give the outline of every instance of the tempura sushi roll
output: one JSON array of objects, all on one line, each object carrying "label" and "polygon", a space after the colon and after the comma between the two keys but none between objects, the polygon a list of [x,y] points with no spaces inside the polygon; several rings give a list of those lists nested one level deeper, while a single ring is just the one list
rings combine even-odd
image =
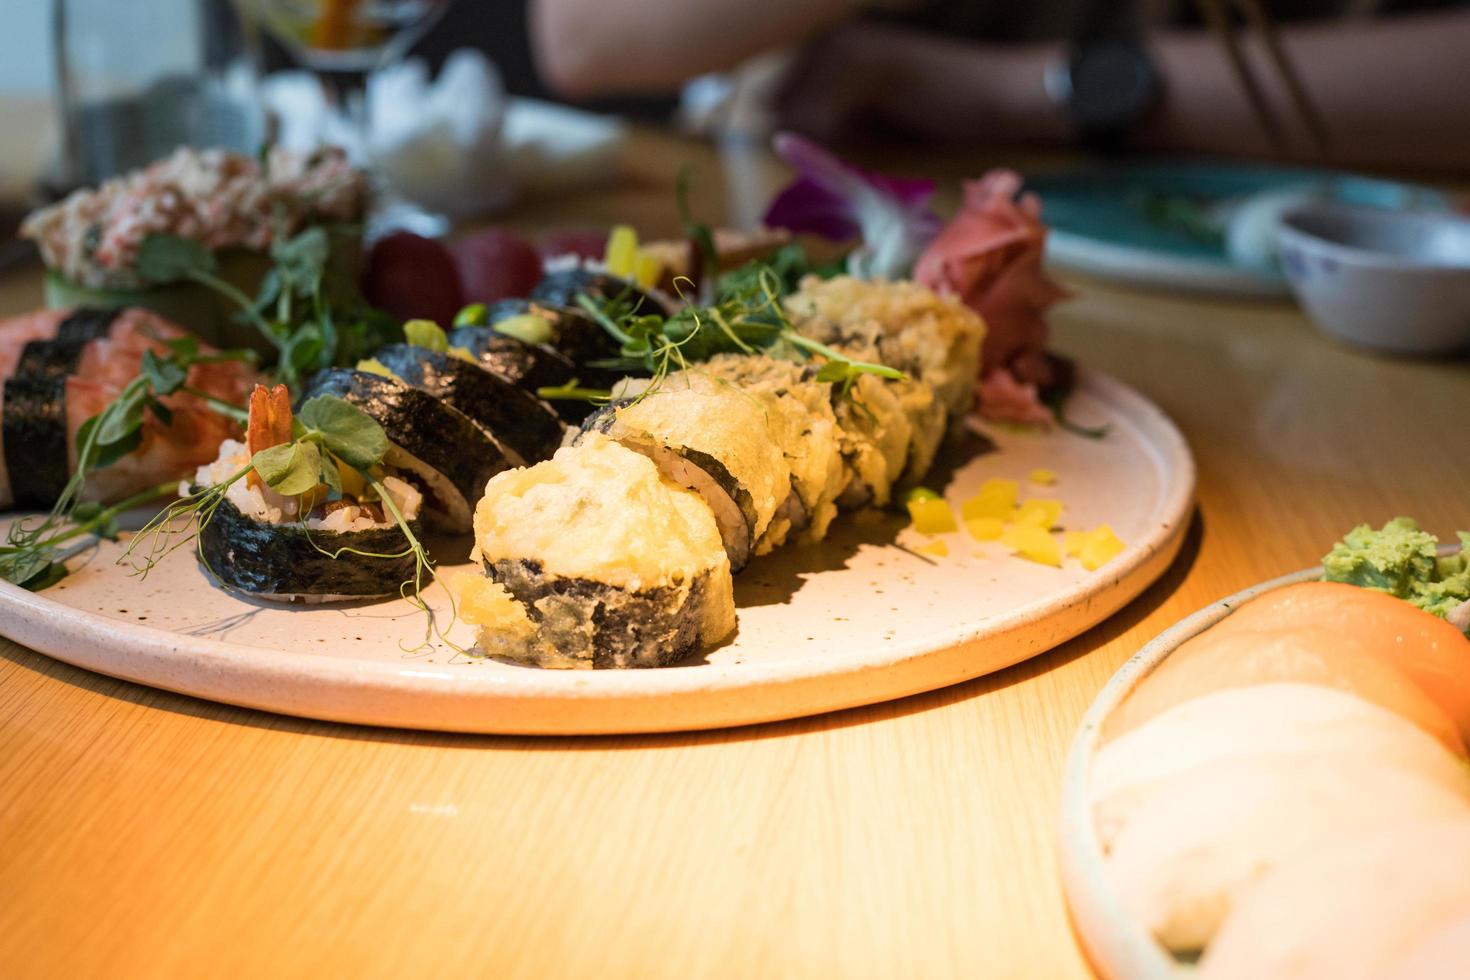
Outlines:
[{"label": "tempura sushi roll", "polygon": [[578,445],[560,450],[550,461],[500,474],[489,483],[475,511],[475,558],[481,562],[486,576],[465,575],[460,581],[460,614],[479,628],[479,646],[486,655],[536,666],[571,668],[664,667],[729,636],[736,626],[730,567],[714,518],[700,496],[665,479],[650,459],[598,434],[588,434]]},{"label": "tempura sushi roll", "polygon": [[727,380],[761,402],[767,413],[771,431],[790,468],[792,492],[757,545],[757,553],[764,553],[792,537],[807,541],[822,540],[837,512],[837,501],[847,481],[840,446],[841,435],[833,408],[833,385],[815,380],[816,367],[764,356],[729,354],[715,356],[700,369],[713,377]]},{"label": "tempura sushi roll", "polygon": [[898,475],[896,487],[906,489],[918,485],[931,467],[944,440],[947,429],[945,408],[929,385],[911,378],[885,380],[884,384],[908,419],[911,427],[911,432],[903,468]]},{"label": "tempura sushi roll", "polygon": [[459,356],[407,344],[395,344],[379,349],[372,358],[402,381],[431,395],[461,412],[480,425],[505,451],[507,458],[515,465],[528,465],[550,457],[561,444],[565,427],[553,408],[533,393]]},{"label": "tempura sushi roll", "polygon": [[893,489],[907,468],[914,431],[912,420],[889,385],[876,376],[862,375],[845,396],[834,391],[834,409],[840,433],[840,446],[848,478],[838,502],[844,508],[887,506],[892,501]]},{"label": "tempura sushi roll", "polygon": [[[218,507],[200,529],[200,560],[224,587],[275,602],[298,600],[315,603],[398,595],[403,584],[414,579],[416,559],[401,528],[359,475],[344,467],[340,472],[343,491],[341,499],[329,502],[322,493],[300,498],[283,497],[257,481],[240,479],[231,484]],[[416,536],[424,498],[410,476],[386,468],[379,478]],[[194,490],[224,481],[251,461],[245,444],[230,439],[221,446],[218,461],[200,468],[194,478]]]},{"label": "tempura sushi roll", "polygon": [[985,331],[984,322],[955,297],[941,296],[914,281],[868,281],[843,276],[825,280],[809,276],[784,303],[796,329],[808,337],[837,347],[854,341],[877,349],[879,362],[903,371],[933,389],[936,398],[952,418],[966,415],[973,401]]},{"label": "tempura sushi roll", "polygon": [[733,384],[693,372],[671,374],[639,397],[647,382],[631,382],[619,392],[629,397],[595,412],[583,425],[583,433],[600,433],[652,459],[667,478],[700,494],[712,509],[734,571],[744,568],[791,490],[791,469],[772,432],[769,416],[761,402]]},{"label": "tempura sushi roll", "polygon": [[[854,477],[841,503],[847,506],[886,506],[894,489],[917,485],[934,461],[947,431],[946,411],[929,384],[910,375],[895,379],[863,374],[847,392],[834,388],[833,401],[839,424],[847,439],[843,447]],[[830,346],[852,360],[887,364],[878,345],[866,340],[829,338]]]},{"label": "tempura sushi roll", "polygon": [[303,399],[325,394],[338,396],[364,412],[382,427],[390,445],[384,464],[413,475],[426,489],[426,516],[451,530],[469,529],[474,505],[489,478],[512,465],[498,445],[473,420],[429,394],[399,380],[357,370],[335,368],[319,372],[309,382]]}]

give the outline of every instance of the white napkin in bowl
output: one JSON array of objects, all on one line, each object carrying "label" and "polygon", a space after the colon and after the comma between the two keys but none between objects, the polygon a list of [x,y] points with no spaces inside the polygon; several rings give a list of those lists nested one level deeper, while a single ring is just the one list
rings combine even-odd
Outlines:
[{"label": "white napkin in bowl", "polygon": [[437,78],[431,81],[425,63],[413,59],[379,70],[369,77],[366,89],[367,146],[349,120],[326,103],[317,80],[304,71],[273,74],[264,84],[266,104],[276,118],[278,143],[291,150],[306,151],[326,142],[345,147],[356,162],[373,165],[401,197],[424,208],[459,218],[488,213],[507,205],[518,189],[534,193],[609,182],[617,176],[621,150],[629,132],[623,121],[547,101],[506,97],[498,71],[479,51],[464,49],[452,53]]},{"label": "white napkin in bowl", "polygon": [[277,144],[301,153],[326,143],[344,147],[355,162],[375,168],[397,195],[432,211],[458,216],[481,214],[503,207],[513,196],[514,182],[500,138],[508,101],[497,69],[480,52],[464,48],[450,55],[436,79],[431,80],[425,62],[414,58],[373,72],[366,81],[365,104],[347,107],[351,113],[361,113],[366,125],[360,130],[344,113],[328,104],[318,81],[306,71],[287,71],[270,76],[263,85],[264,100],[275,119]]},{"label": "white napkin in bowl", "polygon": [[513,179],[503,153],[501,134],[507,100],[498,70],[479,52],[464,48],[449,56],[437,79],[431,82],[423,61],[409,60],[374,73],[367,81],[368,136],[372,158],[399,193],[424,207],[449,215],[474,215],[502,208],[513,196]]}]

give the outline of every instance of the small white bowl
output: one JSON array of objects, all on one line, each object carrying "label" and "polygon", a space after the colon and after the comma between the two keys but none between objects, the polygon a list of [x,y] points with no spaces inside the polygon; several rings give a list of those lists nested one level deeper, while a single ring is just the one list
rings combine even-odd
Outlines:
[{"label": "small white bowl", "polygon": [[1323,203],[1303,206],[1283,214],[1278,232],[1282,265],[1300,303],[1326,333],[1345,342],[1378,351],[1408,354],[1441,354],[1470,351],[1470,220],[1441,212],[1395,212]]}]

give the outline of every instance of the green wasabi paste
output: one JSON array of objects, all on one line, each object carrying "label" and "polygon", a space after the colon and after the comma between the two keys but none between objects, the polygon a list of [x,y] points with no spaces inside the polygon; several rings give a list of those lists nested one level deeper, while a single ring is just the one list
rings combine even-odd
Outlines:
[{"label": "green wasabi paste", "polygon": [[1388,593],[1442,618],[1470,599],[1470,533],[1460,531],[1461,550],[1456,554],[1441,557],[1438,553],[1438,538],[1422,529],[1409,517],[1396,517],[1377,530],[1366,524],[1353,528],[1323,559],[1325,581],[1341,582]]}]

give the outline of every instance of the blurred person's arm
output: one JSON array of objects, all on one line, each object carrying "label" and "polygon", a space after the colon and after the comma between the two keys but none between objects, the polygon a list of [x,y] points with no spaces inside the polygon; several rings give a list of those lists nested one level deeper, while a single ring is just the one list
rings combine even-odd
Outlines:
[{"label": "blurred person's arm", "polygon": [[[1074,138],[1063,112],[1049,99],[1042,84],[1047,65],[1065,55],[1063,44],[1013,45],[944,38],[879,22],[852,20],[862,4],[851,0],[533,0],[533,37],[541,70],[551,85],[569,97],[671,89],[697,74],[730,67],[754,53],[811,37],[786,83],[776,111],[783,125],[836,141],[874,123],[902,129],[924,139],[967,144],[1004,143],[1064,144]],[[1346,165],[1417,167],[1470,170],[1470,90],[1463,77],[1470,47],[1470,12],[1450,12],[1282,26],[1281,36],[1334,138],[1328,161]],[[1159,31],[1147,43],[1164,83],[1161,103],[1135,136],[1140,148],[1268,157],[1272,151],[1217,40],[1202,31]],[[1255,38],[1244,44],[1278,114],[1291,125],[1288,97]],[[1307,157],[1305,135],[1294,143],[1297,155]]]},{"label": "blurred person's arm", "polygon": [[[1073,138],[1064,113],[1046,94],[1043,79],[1048,65],[1065,54],[1064,44],[1004,45],[948,39],[874,23],[856,22],[832,31],[809,47],[783,87],[777,113],[784,125],[833,141],[867,124],[878,123],[927,139],[968,144],[1018,142],[1054,145]],[[1333,136],[1328,161],[1345,165],[1417,167],[1470,171],[1470,85],[1464,80],[1470,43],[1470,12],[1446,12],[1332,24],[1294,25],[1280,28],[1282,41]],[[1268,157],[1273,152],[1218,41],[1198,30],[1151,33],[1147,45],[1163,80],[1162,100],[1134,136],[1139,148]],[[1244,44],[1273,106],[1293,135],[1294,155],[1310,158],[1310,145],[1291,111],[1286,90],[1253,38]]]},{"label": "blurred person's arm", "polygon": [[697,75],[731,68],[758,53],[804,40],[848,19],[860,10],[859,0],[531,0],[530,30],[538,68],[547,85],[568,98],[671,91]]}]

